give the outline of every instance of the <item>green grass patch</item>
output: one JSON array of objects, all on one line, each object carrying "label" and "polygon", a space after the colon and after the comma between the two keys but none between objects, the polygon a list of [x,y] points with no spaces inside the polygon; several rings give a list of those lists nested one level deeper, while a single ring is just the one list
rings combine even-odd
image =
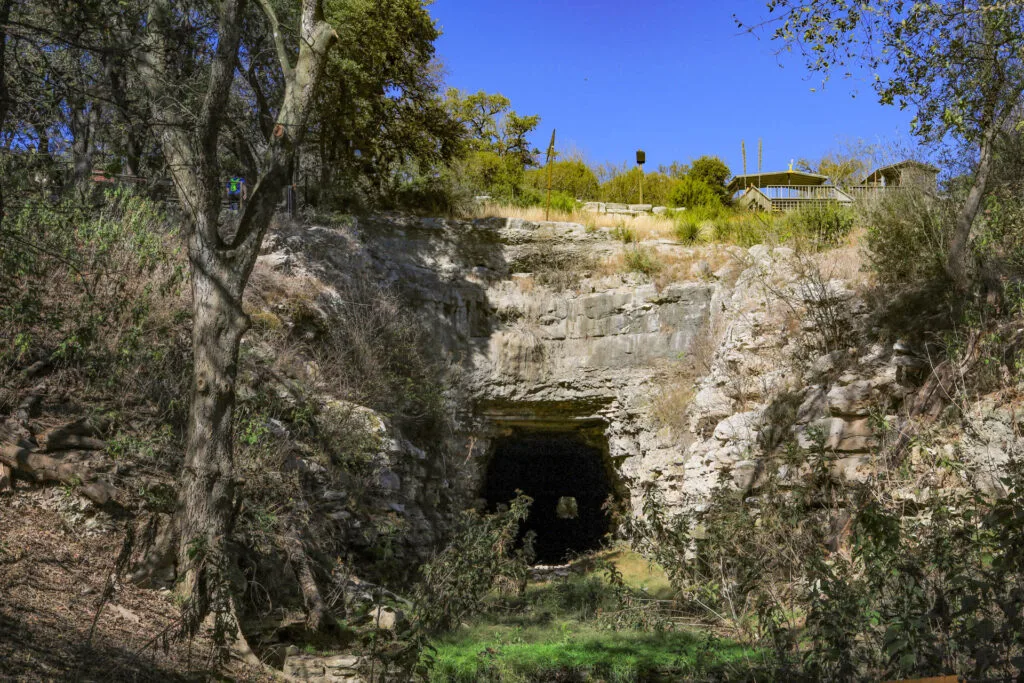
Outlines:
[{"label": "green grass patch", "polygon": [[692,631],[648,632],[603,630],[573,621],[558,621],[546,627],[519,627],[500,625],[478,625],[450,634],[436,644],[436,659],[430,680],[435,682],[470,683],[486,681],[516,682],[562,680],[625,682],[655,680],[677,680],[681,677],[695,677],[724,672],[731,668],[742,669],[754,652],[739,644]]}]

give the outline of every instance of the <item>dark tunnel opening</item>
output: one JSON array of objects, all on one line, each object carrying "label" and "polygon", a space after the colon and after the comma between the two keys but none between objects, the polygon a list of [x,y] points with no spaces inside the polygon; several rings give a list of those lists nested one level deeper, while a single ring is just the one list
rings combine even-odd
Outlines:
[{"label": "dark tunnel opening", "polygon": [[612,490],[602,450],[586,443],[576,433],[534,433],[516,435],[496,440],[487,471],[484,494],[489,507],[493,509],[512,500],[518,488],[533,499],[528,518],[520,531],[521,536],[530,531],[535,532],[536,562],[543,564],[563,563],[573,555],[599,548],[605,535],[609,530],[609,520],[602,507]]}]

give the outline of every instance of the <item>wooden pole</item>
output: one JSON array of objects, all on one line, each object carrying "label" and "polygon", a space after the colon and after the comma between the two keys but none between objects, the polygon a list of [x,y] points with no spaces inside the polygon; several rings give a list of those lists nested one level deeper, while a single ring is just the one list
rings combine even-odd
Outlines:
[{"label": "wooden pole", "polygon": [[550,220],[551,191],[552,187],[552,163],[554,155],[555,135],[557,130],[553,129],[551,138],[547,152],[547,159],[546,163],[547,169],[547,194],[545,220]]},{"label": "wooden pole", "polygon": [[747,174],[747,158],[746,154],[745,141],[741,139],[741,150],[743,166],[743,175],[746,176]]}]

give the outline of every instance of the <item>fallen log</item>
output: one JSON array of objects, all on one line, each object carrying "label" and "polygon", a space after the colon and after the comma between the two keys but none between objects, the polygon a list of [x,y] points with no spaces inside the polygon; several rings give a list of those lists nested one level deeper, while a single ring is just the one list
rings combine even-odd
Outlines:
[{"label": "fallen log", "polygon": [[52,429],[36,437],[41,450],[45,452],[51,452],[76,449],[85,450],[103,450],[106,446],[105,442],[99,438],[108,426],[107,420],[89,418],[83,418]]},{"label": "fallen log", "polygon": [[24,442],[0,446],[0,462],[26,478],[39,482],[54,481],[75,487],[78,492],[99,505],[105,504],[113,498],[116,491],[110,484],[98,480],[88,467],[88,463],[70,461],[67,457],[56,457],[38,453],[28,444]]}]

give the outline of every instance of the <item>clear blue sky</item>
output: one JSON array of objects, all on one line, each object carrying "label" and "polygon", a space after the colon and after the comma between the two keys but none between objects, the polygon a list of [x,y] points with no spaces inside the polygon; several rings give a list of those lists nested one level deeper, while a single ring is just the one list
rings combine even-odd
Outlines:
[{"label": "clear blue sky", "polygon": [[776,44],[741,32],[732,20],[735,12],[747,25],[767,16],[764,0],[438,0],[429,8],[443,33],[437,44],[438,56],[446,67],[448,84],[473,93],[481,89],[506,95],[519,114],[538,114],[543,118],[532,142],[543,150],[554,126],[558,132],[558,148],[574,145],[593,162],[632,162],[637,148],[647,151],[648,171],[673,160],[687,161],[703,154],[720,155],[735,173],[742,172],[741,139],[746,141],[749,171],[756,171],[757,139],[764,138],[764,170],[785,169],[791,158],[818,158],[844,139],[862,139],[874,143],[908,142],[911,113],[879,105],[868,83],[833,78],[822,91],[818,77],[808,75],[798,55],[775,56]]}]

